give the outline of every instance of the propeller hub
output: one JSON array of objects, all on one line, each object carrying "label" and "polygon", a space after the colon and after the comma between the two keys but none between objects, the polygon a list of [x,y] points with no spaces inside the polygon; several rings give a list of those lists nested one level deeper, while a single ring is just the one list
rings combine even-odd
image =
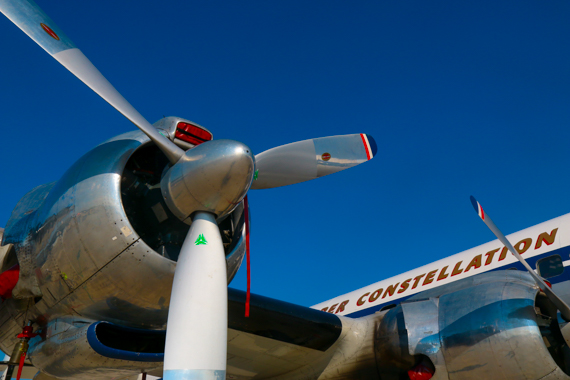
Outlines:
[{"label": "propeller hub", "polygon": [[252,183],[254,171],[254,157],[249,148],[244,144],[236,141],[223,139],[203,143],[188,151],[164,176],[161,181],[162,194],[170,210],[181,220],[191,225],[190,215],[198,211],[210,212],[219,218],[229,213],[242,201]]}]

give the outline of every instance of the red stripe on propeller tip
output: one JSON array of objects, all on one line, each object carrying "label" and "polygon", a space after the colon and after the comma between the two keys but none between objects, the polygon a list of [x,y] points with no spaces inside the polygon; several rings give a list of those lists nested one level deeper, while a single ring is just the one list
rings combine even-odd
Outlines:
[{"label": "red stripe on propeller tip", "polygon": [[250,254],[249,219],[249,213],[248,200],[247,195],[244,199],[244,216],[245,220],[246,242],[246,258],[247,280],[247,288],[245,308],[245,317],[249,317],[250,311]]},{"label": "red stripe on propeller tip", "polygon": [[364,134],[360,134],[362,140],[364,145],[367,157],[367,160],[369,160],[373,157],[371,157],[371,153],[370,151],[368,142]]},{"label": "red stripe on propeller tip", "polygon": [[485,215],[482,207],[476,199],[472,196],[470,196],[470,198],[472,205],[474,209],[478,214],[479,217],[483,220],[485,220]]}]

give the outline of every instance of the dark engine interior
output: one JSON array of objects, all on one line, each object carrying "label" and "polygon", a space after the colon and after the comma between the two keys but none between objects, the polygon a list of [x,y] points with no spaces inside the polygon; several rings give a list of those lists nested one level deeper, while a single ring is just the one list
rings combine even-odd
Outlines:
[{"label": "dark engine interior", "polygon": [[[182,245],[190,226],[179,220],[169,209],[161,196],[160,181],[163,174],[169,166],[169,162],[165,155],[153,144],[146,144],[135,152],[128,161],[122,175],[121,182],[121,190],[123,206],[131,224],[144,242],[156,252],[173,261],[177,261]],[[235,215],[231,215],[218,222],[226,254],[230,253],[237,241],[233,237],[234,231],[241,231],[243,224],[243,215],[235,222]]]},{"label": "dark engine interior", "polygon": [[570,374],[569,362],[570,364],[570,348],[566,343],[561,331],[560,328],[556,307],[548,299],[544,293],[540,292],[536,298],[535,308],[537,323],[546,346],[550,354],[557,364],[566,374]]},{"label": "dark engine interior", "polygon": [[166,336],[166,332],[161,330],[149,330],[135,329],[116,325],[109,323],[99,323],[96,327],[96,334],[97,338],[103,345],[114,349],[131,352],[148,353],[164,353],[165,342]]}]

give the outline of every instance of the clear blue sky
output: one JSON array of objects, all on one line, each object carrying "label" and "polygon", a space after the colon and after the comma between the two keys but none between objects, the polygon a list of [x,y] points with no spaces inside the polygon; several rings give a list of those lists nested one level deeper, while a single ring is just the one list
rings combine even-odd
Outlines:
[{"label": "clear blue sky", "polygon": [[[195,2],[42,0],[37,2],[151,124],[166,114],[184,117],[208,127],[216,137],[242,140],[257,153],[282,144],[315,137],[363,132],[375,136],[379,153],[371,162],[331,176],[285,188],[250,192],[252,216],[252,291],[308,306],[494,239],[472,210],[468,195],[474,194],[506,234],[570,212],[570,3],[566,1],[361,1],[225,1]],[[37,185],[56,180],[75,160],[99,143],[135,127],[70,74],[4,17],[0,19],[0,121],[2,134],[0,138],[0,226],[4,226],[19,197]],[[245,271],[243,267],[231,286],[245,289]]]}]

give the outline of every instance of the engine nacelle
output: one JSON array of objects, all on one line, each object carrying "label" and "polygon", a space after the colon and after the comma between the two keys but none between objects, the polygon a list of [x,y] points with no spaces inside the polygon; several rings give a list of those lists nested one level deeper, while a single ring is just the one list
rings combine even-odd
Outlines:
[{"label": "engine nacelle", "polygon": [[375,338],[375,351],[381,379],[400,379],[413,367],[421,363],[436,370],[432,379],[475,380],[500,377],[506,379],[568,379],[566,363],[570,357],[570,350],[561,334],[555,307],[539,290],[530,276],[523,272],[508,270],[483,274],[422,293],[409,299],[387,312],[379,323]]},{"label": "engine nacelle", "polygon": [[63,379],[96,378],[102,374],[111,374],[116,378],[134,377],[141,372],[151,373],[160,376],[162,372],[162,363],[164,359],[164,351],[165,331],[145,330],[125,327],[103,322],[89,323],[80,319],[68,318],[52,320],[45,329],[47,339],[38,336],[30,341],[29,358],[36,367],[41,369],[43,373],[53,377]]},{"label": "engine nacelle", "polygon": [[[37,187],[24,196],[15,208],[3,234],[0,245],[10,246],[3,264],[15,262],[20,266],[19,279],[5,307],[17,310],[2,325],[2,333],[9,338],[0,342],[0,350],[11,351],[25,318],[37,321],[34,328],[43,327],[47,321],[61,316],[76,315],[93,320],[104,320],[135,327],[162,329],[166,324],[173,276],[180,249],[189,229],[189,225],[179,220],[167,206],[161,194],[160,181],[170,164],[164,155],[141,131],[134,131],[114,138],[97,146],[77,161],[57,182]],[[243,202],[232,206],[232,211],[217,219],[226,255],[228,282],[233,278],[241,264],[245,251],[245,236]]]}]

